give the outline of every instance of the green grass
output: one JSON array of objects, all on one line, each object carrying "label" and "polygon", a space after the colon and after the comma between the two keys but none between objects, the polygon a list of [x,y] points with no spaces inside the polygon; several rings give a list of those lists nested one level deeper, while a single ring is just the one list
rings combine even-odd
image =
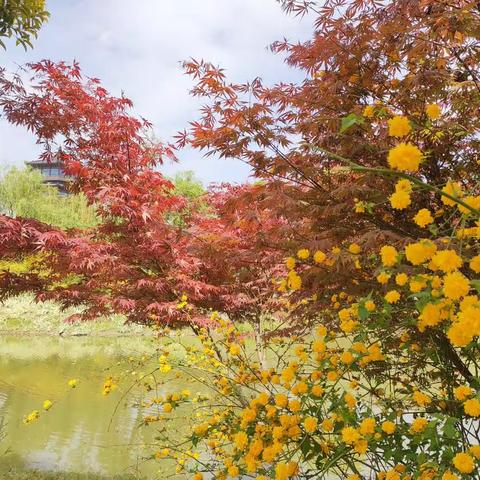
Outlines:
[{"label": "green grass", "polygon": [[1,479],[4,480],[138,480],[141,478],[130,475],[119,475],[107,477],[95,474],[91,474],[87,473],[83,474],[77,473],[53,472],[27,471],[13,471],[1,474]]},{"label": "green grass", "polygon": [[66,318],[81,311],[79,308],[72,308],[62,311],[59,304],[52,302],[35,303],[32,295],[26,294],[11,298],[0,304],[0,335],[31,335],[38,336],[45,335],[56,336],[60,335],[65,336],[89,335],[96,336],[136,336],[151,335],[152,331],[146,326],[125,324],[125,318],[119,315],[113,315],[107,318],[103,317],[93,321],[80,321],[72,323],[65,322]]}]

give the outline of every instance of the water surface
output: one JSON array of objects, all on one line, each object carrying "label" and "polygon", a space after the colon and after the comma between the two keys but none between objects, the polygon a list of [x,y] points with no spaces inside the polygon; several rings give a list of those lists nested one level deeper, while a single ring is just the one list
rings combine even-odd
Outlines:
[{"label": "water surface", "polygon": [[[156,340],[144,337],[128,338],[102,338],[82,337],[66,338],[44,337],[0,337],[0,416],[5,423],[4,438],[0,443],[0,473],[12,467],[24,469],[61,470],[79,472],[94,472],[107,475],[129,473],[150,478],[164,478],[171,473],[171,468],[154,461],[144,461],[151,449],[143,445],[151,444],[155,435],[155,426],[139,428],[143,417],[150,413],[142,404],[144,394],[138,388],[126,393],[133,380],[128,380],[128,373],[135,379],[135,372],[129,372],[128,368],[135,369],[135,359],[155,354]],[[116,368],[126,374],[118,389],[106,397],[102,395],[103,382]],[[40,418],[28,425],[23,424],[23,417],[33,410],[40,410]],[[48,412],[42,411],[42,404],[47,398],[53,402],[53,407]],[[78,379],[78,388],[68,388],[67,381],[73,378]]]}]

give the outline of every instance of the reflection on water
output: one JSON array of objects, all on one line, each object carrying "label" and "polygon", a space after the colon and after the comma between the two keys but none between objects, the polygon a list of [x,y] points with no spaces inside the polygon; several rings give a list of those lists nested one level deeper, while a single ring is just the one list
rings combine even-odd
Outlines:
[{"label": "reflection on water", "polygon": [[[154,428],[138,428],[142,418],[147,412],[140,407],[142,393],[134,389],[123,398],[128,386],[123,384],[108,397],[102,396],[102,384],[109,374],[107,369],[119,361],[118,352],[127,357],[144,355],[155,351],[154,339],[144,338],[123,339],[119,338],[27,338],[0,337],[0,415],[6,423],[5,437],[0,446],[0,472],[14,466],[24,468],[86,472],[91,471],[104,474],[132,473],[151,478],[165,478],[166,471],[159,472],[159,464],[154,461],[145,462],[144,458],[148,453],[141,445],[151,443],[155,433]],[[23,416],[33,410],[40,410],[40,419],[28,425],[22,424]],[[42,412],[41,405],[46,398],[55,403],[49,412]],[[78,379],[78,387],[74,389],[67,387],[67,381],[72,378]],[[119,407],[114,417],[113,413],[117,403]],[[10,451],[7,456],[2,455],[5,450]]]}]

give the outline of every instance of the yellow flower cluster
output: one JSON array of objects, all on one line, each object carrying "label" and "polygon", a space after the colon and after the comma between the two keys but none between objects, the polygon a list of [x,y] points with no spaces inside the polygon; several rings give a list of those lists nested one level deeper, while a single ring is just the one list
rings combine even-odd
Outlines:
[{"label": "yellow flower cluster", "polygon": [[113,378],[112,377],[108,377],[105,381],[103,385],[102,394],[105,396],[109,395],[111,392],[113,390],[117,388],[117,386],[114,382]]},{"label": "yellow flower cluster", "polygon": [[418,147],[410,143],[404,143],[402,142],[390,150],[388,154],[388,164],[393,170],[416,172],[418,169],[423,157],[422,153]]},{"label": "yellow flower cluster", "polygon": [[412,190],[412,184],[407,180],[399,180],[395,186],[395,191],[389,198],[391,206],[395,209],[402,210],[408,207],[411,203],[411,199],[410,194]]},{"label": "yellow flower cluster", "polygon": [[402,137],[407,135],[412,131],[408,118],[403,116],[396,116],[389,120],[388,119],[389,135],[395,137]]}]

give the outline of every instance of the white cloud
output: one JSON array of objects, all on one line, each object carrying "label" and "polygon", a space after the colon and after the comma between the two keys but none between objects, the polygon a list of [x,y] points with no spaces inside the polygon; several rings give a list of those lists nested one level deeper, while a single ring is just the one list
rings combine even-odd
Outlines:
[{"label": "white cloud", "polygon": [[[3,65],[14,69],[15,65],[47,58],[55,60],[79,61],[84,74],[100,78],[106,87],[115,95],[122,91],[135,102],[135,112],[151,120],[158,136],[166,141],[197,117],[199,102],[188,95],[193,82],[181,72],[180,62],[191,57],[205,59],[226,69],[228,77],[237,82],[248,80],[258,76],[271,83],[295,78],[295,74],[284,65],[281,57],[274,55],[265,48],[274,41],[286,37],[292,40],[305,39],[311,34],[311,23],[306,19],[302,20],[284,15],[276,0],[135,0],[50,0],[47,5],[53,16],[42,30],[33,50],[26,52],[19,48],[10,47],[4,56]],[[165,166],[165,172],[170,174],[178,170],[193,169],[204,182],[218,181],[244,181],[248,175],[248,169],[242,162],[202,158],[199,152],[187,150],[180,153],[181,164]],[[0,163],[20,163],[35,156],[38,151],[29,133],[6,125],[0,121]]]}]

